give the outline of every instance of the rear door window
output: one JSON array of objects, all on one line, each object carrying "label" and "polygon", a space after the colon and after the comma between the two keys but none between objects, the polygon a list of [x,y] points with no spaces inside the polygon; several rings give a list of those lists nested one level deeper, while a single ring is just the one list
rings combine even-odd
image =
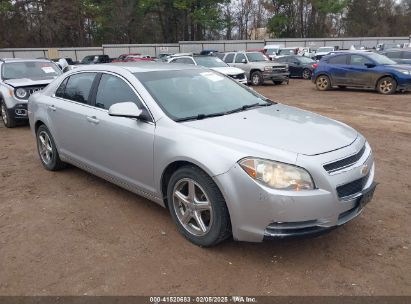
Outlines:
[{"label": "rear door window", "polygon": [[117,103],[128,102],[133,102],[140,108],[142,108],[142,104],[140,100],[136,94],[128,84],[122,79],[116,76],[108,74],[103,74],[100,80],[96,96],[95,106],[99,108],[109,110],[110,106]]},{"label": "rear door window", "polygon": [[62,96],[63,98],[82,103],[86,104],[90,101],[89,97],[91,90],[96,74],[97,73],[90,73],[81,73],[75,74],[69,77]]},{"label": "rear door window", "polygon": [[349,56],[345,55],[339,55],[328,59],[328,63],[331,64],[347,64],[347,57]]},{"label": "rear door window", "polygon": [[392,52],[387,52],[385,55],[389,58],[401,58],[401,52],[399,51],[394,51]]}]

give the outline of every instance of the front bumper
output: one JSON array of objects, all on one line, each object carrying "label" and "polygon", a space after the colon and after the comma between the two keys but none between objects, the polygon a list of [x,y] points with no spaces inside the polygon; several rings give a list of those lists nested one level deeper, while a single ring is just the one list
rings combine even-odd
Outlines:
[{"label": "front bumper", "polygon": [[[278,238],[323,233],[346,223],[360,214],[363,208],[359,203],[362,195],[374,189],[374,162],[371,148],[366,144],[366,150],[361,158],[353,165],[339,172],[329,173],[323,168],[323,164],[339,159],[358,152],[365,143],[365,139],[361,137],[349,146],[332,152],[314,156],[299,156],[296,165],[306,168],[311,174],[318,189],[307,191],[285,191],[272,189],[251,179],[238,164],[233,167],[226,173],[215,177],[217,183],[222,191],[227,203],[230,214],[234,239],[244,241],[260,242],[268,238]],[[366,179],[360,191],[348,197],[340,198],[336,190],[339,186],[358,179],[359,178]],[[370,170],[365,178],[362,170],[366,164]]]},{"label": "front bumper", "polygon": [[18,120],[28,120],[28,116],[27,103],[21,103],[17,104],[13,107],[8,109],[9,115],[11,117]]},{"label": "front bumper", "polygon": [[289,72],[277,73],[269,71],[265,71],[262,73],[264,80],[282,81],[288,81],[290,74]]}]

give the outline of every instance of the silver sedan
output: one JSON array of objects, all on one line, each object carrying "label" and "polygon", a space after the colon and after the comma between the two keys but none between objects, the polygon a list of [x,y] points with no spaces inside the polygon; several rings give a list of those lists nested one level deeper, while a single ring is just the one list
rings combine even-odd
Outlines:
[{"label": "silver sedan", "polygon": [[179,231],[190,241],[201,246],[212,246],[231,236],[236,240],[259,242],[266,239],[324,233],[349,221],[357,216],[371,199],[375,188],[373,154],[365,138],[355,130],[346,125],[319,115],[274,102],[229,78],[210,70],[187,65],[151,63],[126,63],[80,67],[59,77],[44,90],[31,96],[28,105],[30,125],[36,139],[41,162],[47,170],[59,170],[70,164],[76,166],[168,208]]}]

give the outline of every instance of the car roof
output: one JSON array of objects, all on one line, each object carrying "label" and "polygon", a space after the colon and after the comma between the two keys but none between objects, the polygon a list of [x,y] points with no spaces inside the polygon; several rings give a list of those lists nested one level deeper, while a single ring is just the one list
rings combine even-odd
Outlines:
[{"label": "car roof", "polygon": [[32,59],[14,58],[0,58],[0,61],[7,63],[10,62],[34,62],[32,61],[41,62],[51,62],[51,60],[47,59]]},{"label": "car roof", "polygon": [[73,70],[74,72],[81,71],[114,71],[125,70],[131,73],[149,72],[158,71],[164,71],[171,70],[175,71],[180,70],[201,69],[193,65],[181,64],[173,64],[158,62],[152,62],[143,61],[139,62],[131,62],[111,63],[95,65],[91,65],[81,66]]}]

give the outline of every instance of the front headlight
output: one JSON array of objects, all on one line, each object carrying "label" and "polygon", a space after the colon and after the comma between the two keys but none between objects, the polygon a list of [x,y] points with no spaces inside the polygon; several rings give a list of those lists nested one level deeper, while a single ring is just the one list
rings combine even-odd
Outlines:
[{"label": "front headlight", "polygon": [[273,67],[269,66],[265,66],[264,69],[266,71],[272,71]]},{"label": "front headlight", "polygon": [[411,70],[404,70],[400,69],[402,70],[398,69],[397,70],[397,71],[403,74],[410,75],[411,75]]},{"label": "front headlight", "polygon": [[21,99],[23,99],[27,97],[28,96],[28,92],[24,89],[23,88],[19,88],[15,90],[15,93],[16,97],[17,97]]},{"label": "front headlight", "polygon": [[240,166],[244,169],[247,174],[254,179],[273,189],[298,191],[305,190],[311,190],[315,188],[314,183],[309,173],[304,169],[299,167],[278,162],[254,158],[245,158],[239,162]]}]

